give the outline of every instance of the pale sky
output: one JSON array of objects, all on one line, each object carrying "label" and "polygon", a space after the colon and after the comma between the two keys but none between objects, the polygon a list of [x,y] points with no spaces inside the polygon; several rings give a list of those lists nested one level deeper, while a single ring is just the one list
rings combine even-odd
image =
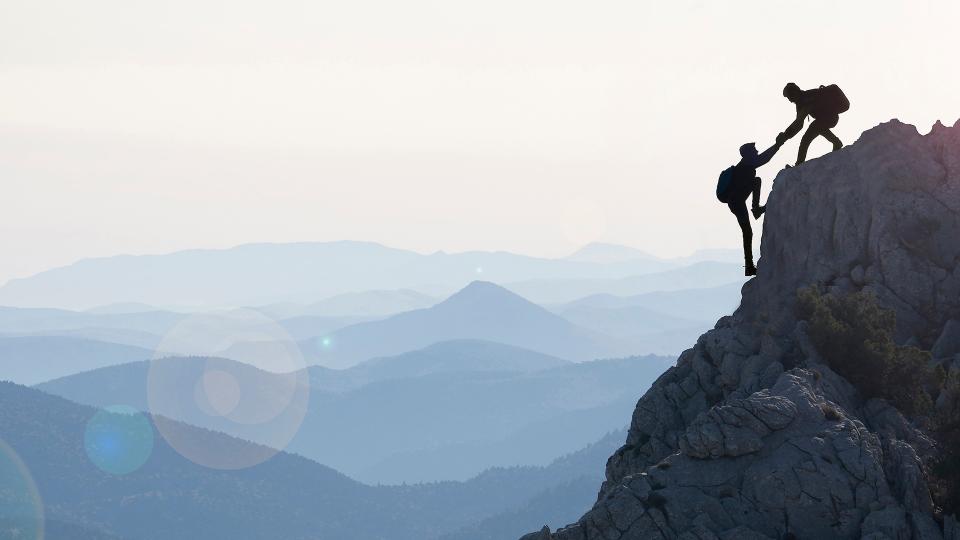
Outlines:
[{"label": "pale sky", "polygon": [[[312,0],[0,0],[0,282],[86,257],[273,241],[369,240],[419,251],[507,250],[541,256],[561,256],[592,240],[621,243],[669,257],[706,247],[739,247],[739,232],[733,217],[712,196],[718,172],[738,159],[738,145],[754,140],[763,148],[792,120],[793,108],[779,93],[788,80],[806,88],[838,82],[853,102],[835,132],[849,144],[865,129],[896,116],[926,132],[937,118],[950,125],[960,116],[960,74],[956,33],[960,12],[957,1],[779,1],[495,0],[355,0],[335,2]],[[768,182],[783,165],[794,161],[798,136],[760,174]],[[810,155],[819,156],[829,145],[819,139]]]}]

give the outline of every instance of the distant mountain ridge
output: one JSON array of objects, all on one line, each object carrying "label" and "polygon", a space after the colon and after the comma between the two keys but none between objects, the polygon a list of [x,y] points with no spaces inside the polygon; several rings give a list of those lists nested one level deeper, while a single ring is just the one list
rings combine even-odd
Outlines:
[{"label": "distant mountain ridge", "polygon": [[[341,368],[378,357],[389,357],[444,342],[474,340],[519,347],[548,356],[574,360],[625,356],[641,353],[675,353],[690,335],[713,323],[714,313],[708,309],[699,320],[680,319],[665,313],[678,311],[685,305],[716,297],[715,303],[733,304],[730,298],[739,298],[739,290],[735,283],[720,289],[661,292],[631,297],[593,295],[554,309],[554,314],[493,283],[477,281],[438,304],[382,318],[302,316],[276,322],[291,338],[299,341],[309,361],[322,365]],[[34,308],[0,308],[0,339],[0,343],[20,343],[25,360],[45,351],[50,361],[29,365],[14,354],[15,349],[0,349],[0,377],[6,373],[12,381],[31,384],[107,365],[160,356],[183,354],[201,354],[238,359],[263,356],[254,350],[269,343],[242,340],[225,349],[196,351],[175,339],[165,339],[166,334],[194,315],[172,312],[96,313]],[[202,313],[203,324],[222,322],[230,329],[256,336],[256,324],[274,325],[268,318],[235,318],[232,311]],[[89,356],[93,346],[105,355],[102,361]],[[73,339],[77,341],[74,350],[56,345]],[[115,361],[111,351],[122,351],[127,355]]]},{"label": "distant mountain ridge", "polygon": [[[533,372],[568,365],[570,361],[530,350],[494,342],[475,339],[460,339],[448,341],[438,342],[420,350],[403,353],[396,356],[375,358],[338,373],[345,373],[356,379],[361,379],[367,383],[395,378],[412,377],[448,371],[475,372],[497,371],[516,372]],[[310,371],[316,371],[319,367],[313,367]],[[320,377],[326,376],[326,369]]]},{"label": "distant mountain ridge", "polygon": [[706,288],[724,285],[737,281],[744,282],[742,264],[711,261],[700,261],[689,265],[650,273],[614,278],[552,278],[540,277],[529,280],[504,283],[504,287],[534,302],[542,304],[554,304],[570,302],[583,297],[599,294],[606,294],[626,297],[660,291],[676,291],[685,289]]},{"label": "distant mountain ridge", "polygon": [[313,302],[344,293],[384,289],[410,289],[430,295],[446,295],[478,277],[501,283],[538,279],[612,279],[666,270],[689,264],[683,260],[667,260],[645,257],[603,263],[560,259],[547,259],[502,252],[435,253],[427,255],[366,242],[341,241],[324,243],[248,244],[226,249],[195,249],[160,255],[123,255],[105,258],[86,259],[25,278],[11,280],[0,288],[0,305],[86,309],[115,304],[171,305],[200,308],[266,305],[281,302]]},{"label": "distant mountain ridge", "polygon": [[[517,508],[581,477],[597,483],[606,454],[624,439],[624,431],[612,432],[599,441],[543,467],[518,467],[490,470],[468,481],[392,487],[372,487],[354,481],[332,469],[300,457],[282,452],[259,466],[239,471],[215,471],[192,463],[172,450],[158,435],[148,461],[137,471],[120,476],[100,471],[84,453],[84,428],[96,410],[40,391],[0,381],[0,435],[21,456],[43,496],[49,540],[89,538],[99,540],[165,540],[170,538],[291,539],[326,538],[361,540],[429,540]],[[199,443],[231,452],[251,444],[219,433],[183,426]],[[562,519],[571,519],[589,492],[583,487],[564,502],[568,510]],[[535,508],[523,523],[558,520]],[[0,538],[12,534],[0,519]]]},{"label": "distant mountain ridge", "polygon": [[568,303],[556,310],[561,313],[572,308],[586,307],[595,308],[616,309],[632,307],[640,307],[666,315],[685,319],[714,321],[735,310],[739,302],[743,282],[738,279],[728,283],[713,287],[701,287],[671,291],[657,291],[628,296],[617,296],[606,293],[601,293],[583,297]]},{"label": "distant mountain ridge", "polygon": [[[308,413],[288,449],[369,481],[413,481],[418,478],[378,466],[391,460],[408,464],[409,473],[430,469],[431,479],[466,478],[489,466],[517,464],[516,456],[524,456],[522,463],[540,464],[564,452],[575,450],[621,424],[623,415],[633,406],[636,393],[647,387],[667,366],[667,357],[648,357],[574,363],[503,345],[473,342],[452,342],[387,359],[380,359],[344,371],[310,368],[311,391]],[[39,389],[85,404],[103,406],[122,404],[146,411],[148,362],[137,362],[74,375],[39,385]],[[163,360],[166,376],[183,383],[171,389],[185,405],[178,421],[254,439],[247,426],[209,415],[203,408],[187,406],[195,401],[193,387],[202,377],[209,362],[201,357]],[[289,380],[237,362],[212,358],[215,370],[231,373],[246,396],[271,396],[274,387]],[[541,433],[540,437],[562,430],[549,449],[541,448],[539,437],[523,438],[525,429]],[[486,451],[511,438],[516,446],[509,453]],[[370,475],[379,467],[390,474],[378,478]],[[426,450],[447,448],[435,455]],[[490,360],[486,370],[477,369]],[[389,446],[377,443],[389,439]]]},{"label": "distant mountain ridge", "polygon": [[[0,307],[0,338],[27,337],[68,337],[137,347],[153,351],[162,344],[169,349],[161,354],[170,354],[192,352],[178,348],[185,345],[177,340],[164,340],[178,325],[194,317],[201,317],[205,324],[222,323],[224,329],[230,329],[239,333],[248,330],[255,331],[258,326],[279,326],[288,333],[292,339],[302,339],[330,332],[348,325],[372,319],[368,317],[303,316],[274,321],[265,315],[260,315],[256,309],[244,310],[223,310],[198,314],[162,311],[130,312],[101,312],[77,311],[49,308],[24,308]],[[82,369],[92,369],[92,365]]]},{"label": "distant mountain ridge", "polygon": [[606,357],[626,356],[637,352],[631,345],[576,325],[493,283],[481,281],[475,281],[441,303],[429,308],[402,313],[385,319],[348,326],[304,345],[305,353],[316,363],[323,366],[342,368],[376,357],[392,355],[423,348],[433,343],[459,339],[481,339],[515,346],[570,360],[585,360]]},{"label": "distant mountain ridge", "polygon": [[374,290],[339,294],[309,304],[287,303],[259,307],[258,310],[276,319],[288,319],[294,317],[314,317],[318,316],[329,317],[374,317],[391,315],[396,313],[429,307],[439,301],[437,298],[408,289],[398,290]]},{"label": "distant mountain ridge", "polygon": [[67,329],[94,328],[111,328],[140,331],[158,334],[164,333],[185,317],[185,314],[166,311],[159,311],[128,313],[104,313],[84,312],[55,308],[21,308],[0,306],[0,332],[9,333],[20,332],[57,331]]},{"label": "distant mountain ridge", "polygon": [[634,260],[660,260],[652,255],[635,248],[614,244],[597,242],[593,242],[579,249],[575,252],[565,257],[564,260],[587,262],[603,263],[620,262]]},{"label": "distant mountain ridge", "polygon": [[0,337],[0,380],[6,380],[28,385],[36,384],[53,379],[109,366],[151,359],[152,351],[143,348],[71,337],[57,336],[27,336],[25,337]]},{"label": "distant mountain ridge", "polygon": [[581,298],[565,304],[552,306],[551,310],[576,324],[601,333],[629,340],[637,345],[638,350],[659,354],[677,354],[686,348],[692,340],[713,326],[718,319],[734,310],[740,302],[742,283],[738,281],[718,287],[689,289],[674,291],[660,291],[630,296],[617,296],[610,294],[597,294]]}]

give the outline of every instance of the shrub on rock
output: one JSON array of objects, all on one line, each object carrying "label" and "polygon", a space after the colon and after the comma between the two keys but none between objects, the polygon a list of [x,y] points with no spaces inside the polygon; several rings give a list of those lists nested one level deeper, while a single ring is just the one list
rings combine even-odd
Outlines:
[{"label": "shrub on rock", "polygon": [[932,401],[924,386],[930,375],[929,363],[930,353],[914,347],[898,346],[893,340],[896,318],[894,311],[879,306],[873,293],[862,291],[840,296],[822,294],[815,286],[800,290],[798,294],[798,317],[809,322],[809,335],[818,351],[829,364],[832,369],[853,384],[865,398],[885,398],[901,411],[909,415],[924,414],[932,408]]}]

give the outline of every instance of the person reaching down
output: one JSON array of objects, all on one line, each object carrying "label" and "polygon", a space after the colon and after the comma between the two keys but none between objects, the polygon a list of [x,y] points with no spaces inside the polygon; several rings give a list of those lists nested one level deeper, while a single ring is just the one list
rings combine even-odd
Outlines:
[{"label": "person reaching down", "polygon": [[840,149],[843,144],[837,136],[830,130],[838,124],[840,114],[848,110],[850,105],[849,101],[843,92],[837,85],[821,86],[815,89],[801,90],[797,84],[790,82],[783,88],[783,96],[796,106],[796,119],[787,127],[782,136],[781,144],[796,135],[803,127],[805,119],[809,116],[815,118],[801,138],[796,165],[803,163],[806,159],[807,152],[810,144],[817,136],[822,136],[832,143],[834,151]]}]

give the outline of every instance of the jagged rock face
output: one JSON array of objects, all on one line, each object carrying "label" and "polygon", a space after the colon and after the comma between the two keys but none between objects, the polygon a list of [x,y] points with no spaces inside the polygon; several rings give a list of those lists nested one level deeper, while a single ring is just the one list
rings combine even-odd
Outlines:
[{"label": "jagged rock face", "polygon": [[607,461],[607,476],[594,507],[576,523],[552,533],[547,529],[525,536],[524,540],[572,540],[808,538],[933,539],[957,537],[955,522],[948,520],[943,529],[934,521],[923,463],[935,451],[933,443],[882,400],[862,401],[853,387],[823,364],[793,312],[798,288],[818,283],[836,294],[871,289],[882,305],[897,311],[896,340],[934,350],[934,360],[960,370],[960,124],[950,129],[938,124],[926,137],[901,122],[892,121],[865,132],[854,145],[778,174],[768,201],[758,276],[744,286],[742,305],[733,316],[723,318],[657,380],[636,406],[626,444]]},{"label": "jagged rock face", "polygon": [[790,313],[784,304],[793,300],[792,291],[811,283],[822,283],[842,292],[862,288],[873,290],[883,304],[897,311],[899,340],[913,338],[926,349],[930,349],[948,319],[960,316],[960,240],[960,129],[937,125],[928,136],[920,136],[914,127],[893,121],[865,132],[853,146],[779,174],[769,200],[761,250],[760,278],[747,283],[743,301],[773,317]]}]

